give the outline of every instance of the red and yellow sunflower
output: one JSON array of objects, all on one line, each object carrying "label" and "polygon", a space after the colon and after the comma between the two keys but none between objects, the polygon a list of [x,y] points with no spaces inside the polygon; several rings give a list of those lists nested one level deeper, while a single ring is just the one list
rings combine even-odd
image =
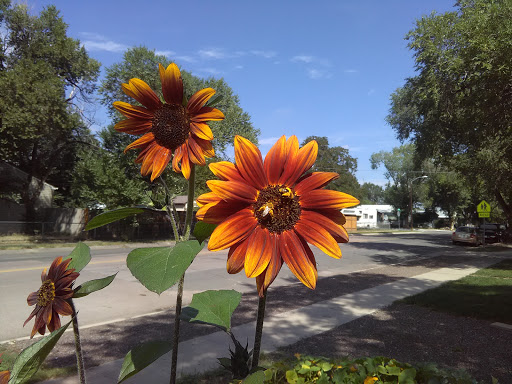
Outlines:
[{"label": "red and yellow sunflower", "polygon": [[205,166],[205,157],[212,157],[214,152],[211,142],[213,135],[206,121],[218,121],[224,119],[223,113],[217,109],[204,105],[216,92],[211,88],[205,88],[195,93],[184,107],[183,102],[183,83],[181,74],[176,64],[172,63],[166,69],[159,63],[159,68],[164,104],[146,82],[136,78],[131,79],[128,84],[122,84],[122,88],[125,94],[133,98],[140,103],[142,107],[119,101],[114,102],[113,106],[128,119],[119,122],[114,126],[117,131],[135,135],[144,135],[125,148],[125,152],[131,149],[142,149],[135,163],[142,163],[141,172],[143,176],[151,174],[151,181],[160,176],[174,154],[172,165],[175,172],[183,174],[189,180],[191,169],[191,163]]},{"label": "red and yellow sunflower", "polygon": [[218,224],[211,236],[208,246],[209,250],[215,251],[229,248],[227,267],[228,273],[239,273],[244,267],[247,277],[256,277],[258,291],[261,297],[278,274],[284,261],[299,280],[311,289],[315,289],[317,278],[316,262],[308,242],[334,258],[341,258],[339,243],[348,242],[348,235],[343,225],[346,220],[340,209],[359,204],[357,199],[345,193],[324,189],[329,182],[339,177],[338,173],[326,172],[305,173],[313,166],[319,149],[315,140],[300,148],[296,136],[291,136],[287,141],[285,136],[281,137],[268,153],[264,162],[258,148],[247,139],[237,136],[234,143],[236,164],[226,161],[210,164],[210,170],[221,180],[211,180],[206,183],[212,192],[201,195],[197,200],[199,207],[197,218],[208,223]]},{"label": "red and yellow sunflower", "polygon": [[[0,371],[0,384],[8,384],[8,383],[10,379],[10,372],[6,370],[4,371]],[[2,354],[0,354],[0,362],[1,364],[2,360],[1,358]]]},{"label": "red and yellow sunflower", "polygon": [[73,285],[79,274],[75,269],[67,269],[71,259],[67,259],[62,262],[62,257],[57,257],[52,263],[48,272],[44,269],[41,275],[42,284],[38,291],[30,293],[27,299],[28,306],[37,305],[23,325],[25,326],[35,315],[35,323],[31,333],[31,338],[38,332],[44,336],[47,326],[50,333],[61,327],[59,315],[65,316],[72,315],[73,311],[71,306],[67,301],[73,297]]}]

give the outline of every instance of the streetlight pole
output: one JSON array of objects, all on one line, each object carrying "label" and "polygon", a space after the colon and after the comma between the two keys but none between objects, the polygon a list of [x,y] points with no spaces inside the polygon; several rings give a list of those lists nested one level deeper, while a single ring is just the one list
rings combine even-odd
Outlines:
[{"label": "streetlight pole", "polygon": [[425,175],[423,176],[417,177],[411,180],[410,183],[410,203],[409,207],[410,221],[410,226],[411,232],[413,229],[413,211],[412,207],[413,201],[413,183],[415,180],[427,178],[429,177]]}]

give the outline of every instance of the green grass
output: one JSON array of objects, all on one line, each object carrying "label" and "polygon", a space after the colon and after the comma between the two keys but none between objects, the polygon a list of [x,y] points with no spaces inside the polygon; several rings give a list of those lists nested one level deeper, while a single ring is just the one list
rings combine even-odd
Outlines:
[{"label": "green grass", "polygon": [[446,283],[438,287],[401,300],[408,304],[419,305],[427,308],[452,314],[505,323],[512,324],[512,260],[505,260],[458,280]]}]

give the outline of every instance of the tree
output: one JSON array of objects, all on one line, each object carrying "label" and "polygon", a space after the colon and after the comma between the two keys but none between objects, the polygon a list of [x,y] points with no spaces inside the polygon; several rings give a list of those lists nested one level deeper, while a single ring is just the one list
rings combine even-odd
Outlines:
[{"label": "tree", "polygon": [[459,0],[457,11],[440,14],[432,14],[417,21],[416,28],[407,35],[409,47],[414,53],[417,75],[406,80],[404,86],[395,91],[391,98],[391,109],[387,120],[402,141],[409,140],[415,143],[420,158],[431,158],[440,164],[446,164],[456,158],[455,168],[461,173],[471,172],[481,178],[488,192],[493,194],[507,215],[509,222],[512,222],[512,181],[510,177],[512,164],[512,2],[504,0]]},{"label": "tree", "polygon": [[385,191],[382,186],[367,182],[365,182],[360,186],[361,200],[360,198],[362,204],[385,204]]},{"label": "tree", "polygon": [[324,172],[335,172],[339,174],[339,178],[333,181],[329,185],[330,189],[344,192],[358,198],[360,194],[360,186],[355,175],[357,168],[357,159],[349,155],[348,149],[339,146],[329,147],[328,137],[309,136],[303,141],[302,146],[315,139],[318,144],[318,154],[317,159],[311,170],[315,172],[321,171]]},{"label": "tree", "polygon": [[63,179],[69,180],[78,144],[88,140],[89,134],[77,107],[95,90],[95,81],[99,72],[99,64],[89,57],[78,41],[66,36],[67,27],[56,8],[52,6],[47,7],[37,16],[30,15],[26,6],[21,5],[11,6],[10,2],[3,1],[0,7],[0,20],[2,29],[0,60],[0,158],[23,171],[28,175],[24,186],[21,191],[21,197],[26,209],[26,220],[34,220],[36,212],[34,206],[45,182],[54,183],[58,188]]},{"label": "tree", "polygon": [[[155,181],[152,186],[140,176],[140,165],[133,163],[138,151],[122,152],[136,137],[115,131],[114,124],[124,118],[112,107],[112,103],[119,100],[133,104],[137,102],[123,93],[120,84],[126,83],[132,78],[139,78],[145,81],[157,94],[161,94],[161,86],[158,68],[159,63],[167,67],[169,60],[164,56],[156,55],[154,51],[144,47],[135,47],[124,52],[123,61],[106,68],[106,75],[99,90],[102,104],[107,108],[112,121],[110,125],[99,132],[101,151],[95,151],[95,157],[85,152],[80,162],[91,163],[90,169],[84,164],[79,166],[79,172],[75,177],[75,185],[79,185],[87,180],[103,190],[93,194],[91,189],[82,191],[76,195],[77,202],[90,205],[105,204],[109,209],[124,206],[148,202],[148,193],[160,185]],[[214,135],[213,143],[216,153],[214,158],[206,159],[207,164],[227,157],[226,150],[233,142],[235,134],[241,135],[256,143],[260,131],[253,127],[249,116],[239,105],[238,97],[223,79],[201,79],[192,75],[185,70],[181,70],[184,83],[184,91],[186,100],[201,88],[212,87],[223,98],[216,106],[227,116],[222,122],[209,122]],[[181,175],[168,170],[162,176],[172,193],[176,195],[183,194],[186,190],[187,182]],[[196,177],[197,193],[207,192],[206,181],[213,176],[207,167],[196,167]],[[101,174],[106,166],[121,177],[104,178]],[[124,189],[122,196],[114,192],[115,188]],[[95,183],[95,179],[103,181]]]},{"label": "tree", "polygon": [[[372,154],[370,160],[372,169],[377,169],[382,165],[386,170],[384,174],[388,181],[385,193],[385,199],[396,209],[400,208],[403,212],[407,207],[410,212],[410,189],[412,180],[423,175],[422,167],[415,162],[415,146],[412,144],[408,144],[393,148],[391,152],[383,151]],[[413,202],[418,200],[422,189],[416,186],[413,190]]]}]

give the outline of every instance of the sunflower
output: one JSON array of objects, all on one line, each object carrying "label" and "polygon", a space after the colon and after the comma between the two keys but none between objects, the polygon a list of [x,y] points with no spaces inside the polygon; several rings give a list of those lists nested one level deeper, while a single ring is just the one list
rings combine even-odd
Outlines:
[{"label": "sunflower", "polygon": [[184,107],[183,100],[183,83],[181,74],[176,64],[172,63],[166,69],[159,63],[159,68],[164,104],[147,83],[134,77],[126,84],[122,84],[122,89],[124,93],[139,102],[142,106],[134,106],[128,103],[117,101],[113,103],[114,107],[127,118],[119,122],[114,126],[117,131],[135,135],[144,135],[125,148],[125,152],[135,148],[142,149],[135,161],[142,164],[140,173],[144,176],[151,174],[151,181],[160,176],[174,154],[172,165],[175,172],[183,174],[189,180],[191,169],[191,163],[205,166],[205,157],[214,157],[214,152],[211,142],[213,135],[206,121],[217,121],[225,119],[223,113],[217,109],[203,105],[216,93],[212,88],[205,88],[195,93]]},{"label": "sunflower", "polygon": [[47,326],[50,332],[60,328],[61,324],[59,314],[65,316],[72,315],[73,311],[71,305],[67,302],[73,295],[73,283],[80,274],[73,269],[67,269],[71,259],[67,259],[62,262],[62,257],[57,257],[51,265],[48,274],[46,274],[46,269],[44,269],[41,276],[42,284],[38,291],[30,293],[27,299],[28,306],[37,305],[23,325],[25,326],[35,315],[35,323],[31,333],[31,338],[38,332],[44,336]]},{"label": "sunflower", "polygon": [[227,267],[228,273],[237,273],[244,269],[247,277],[255,277],[259,294],[263,296],[264,292],[277,276],[284,261],[301,282],[313,290],[316,286],[317,274],[315,258],[308,244],[312,244],[334,258],[341,258],[341,250],[337,243],[348,242],[348,235],[343,226],[346,220],[340,209],[359,204],[357,199],[345,193],[323,189],[329,182],[339,177],[338,173],[326,172],[305,173],[313,166],[317,156],[318,146],[315,140],[300,148],[296,136],[291,136],[287,141],[284,135],[267,153],[264,163],[259,149],[247,139],[237,136],[234,143],[236,165],[227,161],[210,164],[210,170],[221,180],[211,180],[206,183],[212,192],[201,195],[197,200],[199,207],[197,218],[208,223],[218,224],[209,241],[208,248],[213,251],[229,248]]},{"label": "sunflower", "polygon": [[[8,383],[10,379],[10,372],[6,370],[7,371],[0,371],[0,384],[8,384]],[[2,355],[1,353],[0,355],[0,364],[2,361],[1,357]]]}]

